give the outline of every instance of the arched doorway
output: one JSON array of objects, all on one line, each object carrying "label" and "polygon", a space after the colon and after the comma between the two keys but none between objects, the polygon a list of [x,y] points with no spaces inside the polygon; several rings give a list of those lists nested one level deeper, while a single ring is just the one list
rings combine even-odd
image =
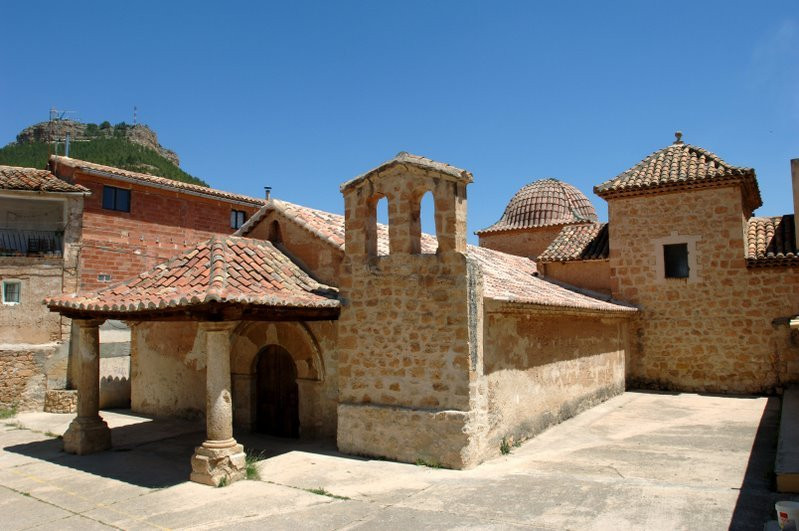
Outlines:
[{"label": "arched doorway", "polygon": [[256,364],[256,431],[281,437],[290,437],[297,438],[299,434],[299,397],[296,366],[290,354],[283,348],[277,345],[270,345],[261,350],[257,357]]}]

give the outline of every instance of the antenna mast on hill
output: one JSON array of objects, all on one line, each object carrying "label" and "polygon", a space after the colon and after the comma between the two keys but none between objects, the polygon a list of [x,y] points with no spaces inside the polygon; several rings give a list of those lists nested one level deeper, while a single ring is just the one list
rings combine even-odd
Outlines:
[{"label": "antenna mast on hill", "polygon": [[[55,134],[54,129],[54,122],[64,120],[66,115],[71,114],[76,114],[78,111],[59,110],[54,107],[51,107],[49,113],[49,118],[47,130],[48,140],[48,159],[50,154],[58,155],[58,139],[54,138]],[[68,141],[65,139],[65,146]],[[50,152],[51,147],[54,150]],[[51,146],[51,142],[54,144]]]},{"label": "antenna mast on hill", "polygon": [[137,123],[137,106],[134,105],[133,110],[133,125],[135,126]]},{"label": "antenna mast on hill", "polygon": [[50,107],[50,114],[49,121],[55,121],[64,120],[66,115],[71,114],[76,114],[78,111],[63,110],[59,110],[54,107]]}]

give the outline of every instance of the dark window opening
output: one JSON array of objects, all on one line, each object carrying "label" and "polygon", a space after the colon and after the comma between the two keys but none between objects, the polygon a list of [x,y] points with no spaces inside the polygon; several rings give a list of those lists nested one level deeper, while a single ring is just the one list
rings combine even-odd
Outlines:
[{"label": "dark window opening", "polygon": [[278,244],[282,243],[282,235],[278,220],[273,220],[269,227],[268,240],[274,244]]},{"label": "dark window opening", "polygon": [[232,210],[230,216],[230,224],[231,228],[236,229],[240,228],[245,222],[246,218],[246,214],[244,211],[236,210]]},{"label": "dark window opening", "polygon": [[129,189],[124,189],[111,186],[103,186],[103,201],[102,205],[104,209],[125,212],[130,212],[130,199],[131,193]]},{"label": "dark window opening", "polygon": [[688,247],[686,243],[681,244],[672,244],[664,245],[664,256],[665,278],[689,278],[688,251]]}]

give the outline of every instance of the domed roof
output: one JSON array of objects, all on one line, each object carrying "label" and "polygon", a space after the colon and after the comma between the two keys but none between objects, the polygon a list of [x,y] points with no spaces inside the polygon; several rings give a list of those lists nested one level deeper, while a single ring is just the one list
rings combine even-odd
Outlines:
[{"label": "domed roof", "polygon": [[553,178],[546,178],[526,185],[522,188],[511,198],[500,220],[492,226],[477,232],[478,234],[508,230],[512,230],[556,225],[598,221],[598,217],[594,208],[589,199],[574,186]]}]

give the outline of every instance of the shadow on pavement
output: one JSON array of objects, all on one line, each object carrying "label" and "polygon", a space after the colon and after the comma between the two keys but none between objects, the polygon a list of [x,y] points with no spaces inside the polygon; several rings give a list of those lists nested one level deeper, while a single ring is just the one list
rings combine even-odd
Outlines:
[{"label": "shadow on pavement", "polygon": [[[165,488],[188,481],[191,469],[190,460],[196,446],[200,445],[205,438],[205,424],[173,419],[150,419],[138,423],[112,428],[112,448],[107,451],[81,456],[65,453],[61,439],[50,439],[6,447],[4,450],[92,474],[147,488]],[[333,439],[314,440],[288,439],[252,433],[236,433],[237,440],[244,445],[247,452],[261,460],[296,451],[343,457],[358,460],[362,458],[340,454]]]},{"label": "shadow on pavement", "polygon": [[776,518],[774,507],[776,501],[786,499],[796,499],[796,496],[781,494],[776,492],[773,472],[776,454],[778,429],[780,410],[780,398],[770,397],[762,415],[753,444],[746,470],[729,528],[733,530],[743,530],[762,529],[765,522]]},{"label": "shadow on pavement", "polygon": [[49,462],[62,466],[148,488],[160,488],[172,486],[187,481],[190,471],[190,459],[195,447],[204,440],[204,429],[196,424],[183,421],[150,420],[143,422],[112,428],[112,448],[107,451],[81,456],[65,453],[61,438],[57,438],[5,447],[6,451]]}]

